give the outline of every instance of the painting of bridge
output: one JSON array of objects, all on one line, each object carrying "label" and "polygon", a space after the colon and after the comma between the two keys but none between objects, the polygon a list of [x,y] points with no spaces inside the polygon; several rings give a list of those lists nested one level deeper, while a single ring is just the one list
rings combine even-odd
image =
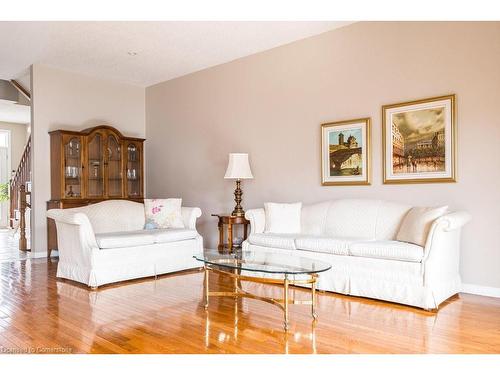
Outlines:
[{"label": "painting of bridge", "polygon": [[342,149],[332,150],[330,153],[330,176],[351,175],[358,175],[362,173],[362,147],[358,147],[353,149]]},{"label": "painting of bridge", "polygon": [[329,182],[329,184],[343,184],[367,183],[367,177],[366,168],[367,164],[366,155],[366,137],[369,132],[368,128],[369,124],[369,119],[362,119],[344,122],[323,124],[323,157],[324,161],[323,182]]}]

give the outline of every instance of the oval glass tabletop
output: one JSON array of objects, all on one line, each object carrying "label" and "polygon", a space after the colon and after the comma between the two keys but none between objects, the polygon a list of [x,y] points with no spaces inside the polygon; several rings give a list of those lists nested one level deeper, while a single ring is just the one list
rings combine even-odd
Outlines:
[{"label": "oval glass tabletop", "polygon": [[203,254],[194,255],[193,257],[199,261],[211,265],[227,268],[266,273],[283,274],[309,274],[327,271],[331,268],[330,264],[317,260],[300,256],[279,254],[263,251],[241,251],[233,253],[221,253],[216,250],[205,250]]}]

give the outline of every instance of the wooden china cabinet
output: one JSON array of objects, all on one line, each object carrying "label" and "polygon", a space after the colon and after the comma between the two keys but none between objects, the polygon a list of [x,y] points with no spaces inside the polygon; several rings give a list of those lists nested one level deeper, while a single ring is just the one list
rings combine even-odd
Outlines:
[{"label": "wooden china cabinet", "polygon": [[[56,208],[70,208],[83,206],[109,199],[125,199],[142,202],[143,198],[144,175],[143,152],[144,139],[123,136],[118,130],[110,126],[103,125],[87,129],[80,132],[64,130],[49,131],[50,136],[51,158],[51,200],[47,202],[47,209]],[[57,249],[57,239],[55,222],[48,218],[48,257],[53,249]]]}]

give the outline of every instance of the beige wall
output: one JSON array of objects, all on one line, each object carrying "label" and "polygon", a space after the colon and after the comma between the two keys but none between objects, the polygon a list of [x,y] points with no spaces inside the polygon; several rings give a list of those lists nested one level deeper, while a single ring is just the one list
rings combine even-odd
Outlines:
[{"label": "beige wall", "polygon": [[80,130],[97,125],[106,124],[114,126],[126,135],[143,137],[145,133],[145,91],[142,87],[103,80],[59,70],[41,65],[34,65],[32,69],[33,149],[33,178],[35,223],[33,232],[34,250],[38,253],[46,253],[46,203],[50,198],[50,148],[48,131],[56,129],[71,129]]},{"label": "beige wall", "polygon": [[0,122],[0,129],[10,131],[11,153],[11,170],[16,170],[19,164],[20,159],[24,151],[27,139],[29,135],[28,131],[29,125],[25,124],[11,123],[4,122]]},{"label": "beige wall", "polygon": [[[464,209],[473,214],[473,221],[464,229],[461,270],[464,283],[500,288],[500,216],[498,212],[500,205],[500,23],[360,23],[153,86],[146,89],[146,135],[148,139],[147,172],[148,197],[182,197],[186,205],[201,206],[203,213],[199,227],[208,247],[216,244],[216,220],[209,214],[230,211],[234,204],[232,200],[233,182],[223,179],[229,152],[249,152],[255,179],[243,183],[245,208],[260,207],[266,201],[301,201],[305,203],[348,197],[378,198],[425,206],[448,204],[453,210]],[[458,183],[446,184],[382,185],[381,125],[381,105],[440,95],[457,94],[458,116]],[[321,187],[320,182],[320,123],[328,121],[365,117],[372,117],[372,158],[373,182],[371,186],[347,187]]]}]

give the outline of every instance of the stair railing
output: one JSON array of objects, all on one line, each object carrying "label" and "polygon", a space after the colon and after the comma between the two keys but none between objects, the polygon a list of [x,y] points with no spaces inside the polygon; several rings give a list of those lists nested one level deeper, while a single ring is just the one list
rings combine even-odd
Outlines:
[{"label": "stair railing", "polygon": [[17,221],[18,212],[19,214],[20,244],[19,243],[20,250],[27,250],[26,229],[25,210],[31,206],[27,201],[27,196],[30,195],[30,189],[27,190],[28,183],[31,183],[31,135],[27,142],[18,166],[11,179],[10,184],[10,227],[13,229]]}]

